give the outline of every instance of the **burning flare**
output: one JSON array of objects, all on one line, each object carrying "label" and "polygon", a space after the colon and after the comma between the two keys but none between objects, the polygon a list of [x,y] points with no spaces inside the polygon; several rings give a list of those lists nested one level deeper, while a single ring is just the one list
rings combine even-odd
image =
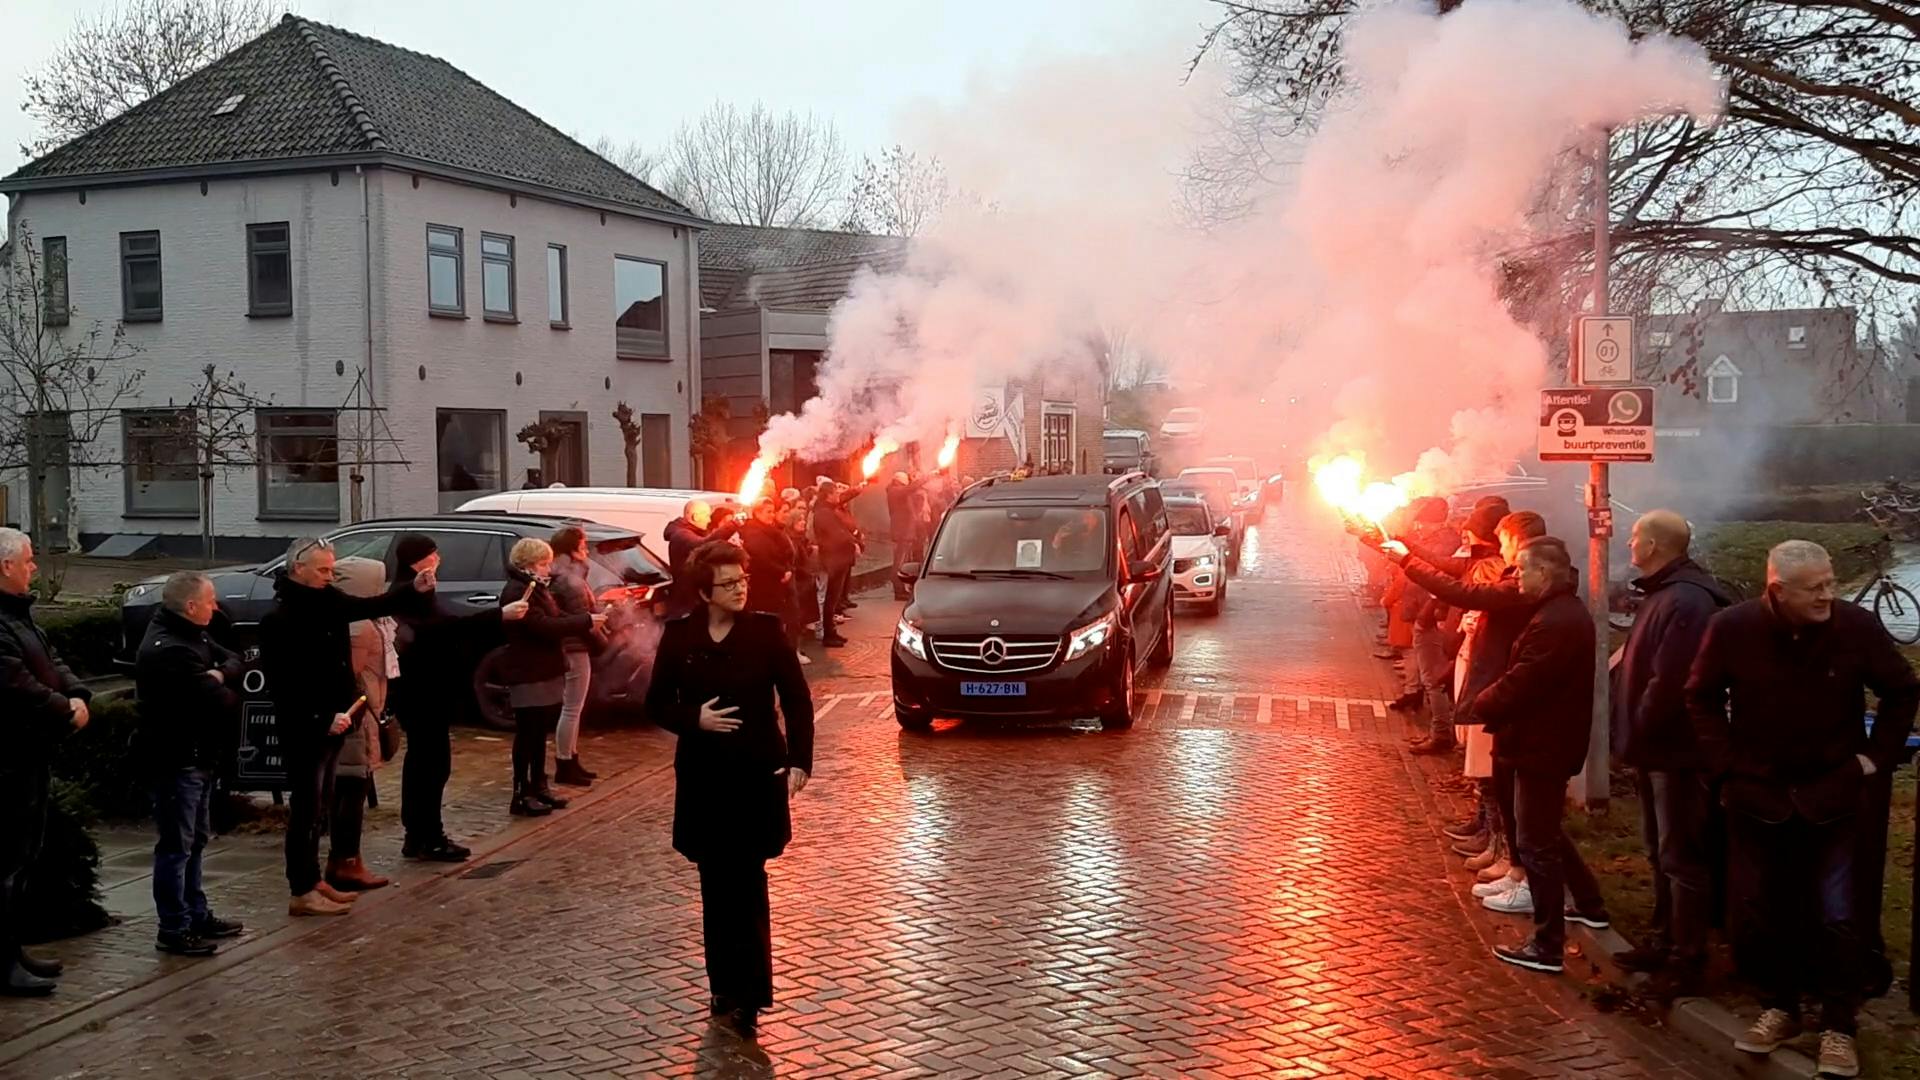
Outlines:
[{"label": "burning flare", "polygon": [[946,438],[937,456],[936,461],[937,468],[944,470],[950,468],[956,460],[960,439],[959,435],[950,433]]},{"label": "burning flare", "polygon": [[1322,497],[1345,516],[1362,518],[1378,526],[1390,512],[1408,504],[1411,496],[1404,476],[1392,482],[1373,481],[1364,483],[1365,469],[1363,460],[1355,455],[1340,455],[1314,468],[1314,482]]},{"label": "burning flare", "polygon": [[875,444],[862,461],[862,479],[871,479],[878,470],[885,457],[899,448],[899,444],[891,439],[883,437],[876,440]]},{"label": "burning flare", "polygon": [[739,489],[739,495],[741,503],[750,505],[757,499],[766,486],[769,475],[776,462],[768,458],[757,458],[751,465]]}]

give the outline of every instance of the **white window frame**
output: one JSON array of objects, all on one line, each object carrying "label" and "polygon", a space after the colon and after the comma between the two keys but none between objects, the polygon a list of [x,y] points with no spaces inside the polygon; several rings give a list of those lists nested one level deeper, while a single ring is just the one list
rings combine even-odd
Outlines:
[{"label": "white window frame", "polygon": [[[1707,390],[1707,400],[1709,404],[1736,404],[1739,399],[1739,383],[1742,373],[1729,357],[1723,354],[1716,359],[1706,370]],[[1722,394],[1716,388],[1724,383],[1726,389]]]},{"label": "white window frame", "polygon": [[1791,349],[1807,349],[1807,328],[1803,325],[1799,326],[1789,326],[1787,332],[1787,347]]}]

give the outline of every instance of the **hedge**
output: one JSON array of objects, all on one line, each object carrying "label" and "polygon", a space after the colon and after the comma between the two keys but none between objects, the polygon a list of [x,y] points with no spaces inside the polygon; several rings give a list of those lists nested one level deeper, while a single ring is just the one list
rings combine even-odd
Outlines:
[{"label": "hedge", "polygon": [[89,707],[89,726],[61,741],[54,758],[53,773],[58,779],[74,786],[79,796],[87,802],[93,816],[114,819],[144,819],[151,811],[145,767],[135,754],[133,741],[138,721],[135,699],[128,693],[96,696]]},{"label": "hedge", "polygon": [[51,786],[48,818],[40,857],[28,868],[21,896],[21,928],[26,942],[40,942],[91,932],[113,921],[102,905],[98,880],[100,852],[90,830],[96,819],[80,786],[57,778]]},{"label": "hedge", "polygon": [[1808,539],[1825,547],[1832,557],[1837,578],[1844,584],[1863,580],[1874,571],[1874,557],[1886,558],[1890,551],[1885,531],[1866,523],[1767,522],[1726,522],[1703,526],[1695,545],[1695,557],[1716,576],[1748,598],[1759,596],[1765,587],[1767,554],[1773,546],[1787,539]]},{"label": "hedge", "polygon": [[117,670],[113,663],[120,642],[121,626],[120,613],[116,607],[99,604],[36,607],[34,614],[36,622],[65,663],[81,678],[93,678],[115,674]]}]

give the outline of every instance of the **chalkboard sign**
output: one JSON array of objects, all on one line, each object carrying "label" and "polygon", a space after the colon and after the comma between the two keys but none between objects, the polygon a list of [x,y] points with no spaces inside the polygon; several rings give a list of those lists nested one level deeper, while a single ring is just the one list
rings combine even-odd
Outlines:
[{"label": "chalkboard sign", "polygon": [[287,770],[278,723],[271,700],[266,693],[266,675],[257,667],[249,667],[242,679],[242,700],[239,718],[239,736],[229,790],[242,792],[279,791],[287,788]]}]

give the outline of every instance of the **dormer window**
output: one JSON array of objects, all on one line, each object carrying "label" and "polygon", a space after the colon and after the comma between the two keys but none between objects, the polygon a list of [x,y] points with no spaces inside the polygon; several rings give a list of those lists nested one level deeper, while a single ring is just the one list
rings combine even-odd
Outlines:
[{"label": "dormer window", "polygon": [[1732,404],[1738,402],[1740,371],[1727,355],[1722,354],[1707,368],[1707,399],[1710,404]]},{"label": "dormer window", "polygon": [[1652,331],[1649,335],[1649,346],[1656,349],[1669,348],[1672,344],[1672,333],[1667,331]]}]

